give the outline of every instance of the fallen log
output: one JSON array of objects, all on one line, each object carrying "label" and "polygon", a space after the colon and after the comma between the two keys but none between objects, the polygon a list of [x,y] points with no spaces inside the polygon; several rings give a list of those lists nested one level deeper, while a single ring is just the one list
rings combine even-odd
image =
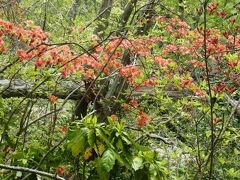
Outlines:
[{"label": "fallen log", "polygon": [[[84,91],[84,83],[80,84],[80,85],[71,81],[61,81],[57,87],[56,86],[56,90],[51,89],[45,85],[40,86],[38,90],[37,91],[32,93],[31,96],[33,98],[40,98],[47,99],[49,95],[50,94],[55,96],[59,98],[60,99],[64,99],[75,89],[79,87],[81,87],[79,89],[70,95],[68,99],[75,100],[80,100]],[[3,98],[20,97],[25,97],[32,91],[34,87],[30,84],[24,81],[20,80],[13,80],[11,81],[6,79],[2,79],[1,81],[0,79],[0,89],[1,95]]]},{"label": "fallen log", "polygon": [[[52,90],[48,87],[45,85],[41,86],[37,92],[32,93],[31,96],[33,98],[40,98],[47,99],[49,94],[51,94],[59,98],[60,99],[64,99],[75,89],[79,87],[80,87],[77,91],[71,94],[68,99],[73,100],[80,100],[84,92],[84,83],[80,84],[76,83],[72,81],[61,81],[57,87],[56,90]],[[11,81],[7,79],[3,79],[1,80],[0,81],[0,88],[1,94],[3,98],[20,97],[24,97],[28,95],[34,87],[32,85],[21,80],[13,80]],[[166,90],[168,89],[164,90],[165,95],[174,98],[179,99],[185,97],[192,99],[201,100],[206,102],[208,100],[204,97],[200,97],[192,94],[192,93],[182,90]],[[142,87],[132,93],[132,96],[140,96],[144,94],[154,95],[155,93],[152,87]],[[233,107],[236,105],[237,101],[233,99],[225,93],[225,98],[229,105]],[[236,112],[240,117],[240,107],[238,107],[236,111]]]}]

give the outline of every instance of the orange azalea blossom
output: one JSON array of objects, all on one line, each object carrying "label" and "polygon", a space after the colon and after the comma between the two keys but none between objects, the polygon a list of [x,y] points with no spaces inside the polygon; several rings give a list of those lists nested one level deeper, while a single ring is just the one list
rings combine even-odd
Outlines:
[{"label": "orange azalea blossom", "polygon": [[219,93],[223,91],[226,86],[227,85],[223,82],[221,82],[218,86],[214,87],[213,90],[215,93]]},{"label": "orange azalea blossom", "polygon": [[45,65],[43,59],[40,58],[35,61],[35,66],[39,68],[46,66]]},{"label": "orange azalea blossom", "polygon": [[67,127],[66,126],[62,126],[60,127],[60,131],[62,134],[66,134],[67,132]]},{"label": "orange azalea blossom", "polygon": [[231,18],[230,20],[229,18],[229,22],[233,24],[237,21],[236,20],[235,18]]},{"label": "orange azalea blossom", "polygon": [[119,119],[117,115],[113,114],[109,117],[111,117],[113,121],[118,121],[118,119]]},{"label": "orange azalea blossom", "polygon": [[66,69],[65,69],[61,71],[61,73],[63,77],[67,77],[68,73]]},{"label": "orange azalea blossom", "polygon": [[130,109],[130,105],[126,103],[123,103],[122,106],[124,110],[129,111]]},{"label": "orange azalea blossom", "polygon": [[213,124],[217,124],[222,120],[220,118],[216,117],[214,118],[213,119]]},{"label": "orange azalea blossom", "polygon": [[93,78],[94,80],[95,76],[95,75],[93,71],[91,70],[87,70],[85,73],[85,78],[88,79]]},{"label": "orange azalea blossom", "polygon": [[227,16],[227,15],[226,11],[222,10],[217,14],[222,18],[226,18]]},{"label": "orange azalea blossom", "polygon": [[227,63],[230,67],[234,67],[237,66],[239,62],[237,61],[230,61]]},{"label": "orange azalea blossom", "polygon": [[49,95],[48,97],[52,104],[56,104],[58,99],[57,97],[53,95]]},{"label": "orange azalea blossom", "polygon": [[164,59],[161,57],[158,56],[154,58],[154,63],[160,65],[158,66],[165,67],[169,65],[169,64],[173,62],[173,60],[169,58],[168,59]]},{"label": "orange azalea blossom", "polygon": [[98,38],[98,36],[94,34],[92,35],[91,36],[92,41],[93,40],[97,40]]},{"label": "orange azalea blossom", "polygon": [[28,59],[29,57],[27,53],[27,52],[22,49],[18,49],[16,52],[16,53],[19,58],[19,59],[23,61]]},{"label": "orange azalea blossom", "polygon": [[197,60],[189,60],[191,61],[187,61],[187,63],[192,65],[192,66],[196,68],[197,67],[201,68],[205,67],[205,63]]},{"label": "orange azalea blossom", "polygon": [[157,84],[158,84],[157,80],[159,80],[155,77],[151,77],[151,78],[144,81],[143,80],[143,84],[147,87],[151,87],[156,85]]},{"label": "orange azalea blossom", "polygon": [[181,83],[182,87],[190,87],[193,81],[193,79],[191,78],[183,78],[185,79],[181,79]]},{"label": "orange azalea blossom", "polygon": [[198,88],[194,89],[194,93],[198,96],[204,97],[205,95],[203,91],[201,91],[201,89],[197,87]]},{"label": "orange azalea blossom", "polygon": [[0,46],[4,45],[4,41],[1,37],[0,40]]},{"label": "orange azalea blossom", "polygon": [[228,93],[233,93],[236,89],[233,87],[226,86],[226,88],[225,88]]},{"label": "orange azalea blossom", "polygon": [[137,68],[139,67],[127,65],[128,66],[124,67],[120,70],[120,74],[122,77],[129,78],[131,77],[132,78],[141,76],[140,75],[140,70]]},{"label": "orange azalea blossom", "polygon": [[167,55],[169,53],[176,53],[178,49],[177,45],[171,44],[169,44],[169,46],[168,44],[162,52],[163,55]]},{"label": "orange azalea blossom", "polygon": [[59,167],[56,168],[56,173],[59,175],[63,175],[65,171],[64,167],[59,166]]},{"label": "orange azalea blossom", "polygon": [[139,127],[142,127],[147,124],[150,120],[151,119],[149,115],[141,110],[140,110],[138,114],[137,121],[138,122],[136,122]]},{"label": "orange azalea blossom", "polygon": [[132,99],[131,102],[132,106],[136,108],[138,105],[137,101],[135,100],[137,99]]},{"label": "orange azalea blossom", "polygon": [[217,8],[219,5],[219,3],[213,2],[211,3],[209,3],[208,8],[209,9],[207,9],[209,14],[213,14],[213,13]]}]

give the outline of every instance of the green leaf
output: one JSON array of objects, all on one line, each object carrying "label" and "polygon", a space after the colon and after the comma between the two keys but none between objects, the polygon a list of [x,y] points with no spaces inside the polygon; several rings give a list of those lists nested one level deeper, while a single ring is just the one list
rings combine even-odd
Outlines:
[{"label": "green leaf", "polygon": [[93,147],[96,139],[95,135],[95,131],[93,129],[89,131],[88,131],[87,135],[88,141],[89,146],[92,147]]},{"label": "green leaf", "polygon": [[130,169],[131,166],[130,165],[126,159],[122,156],[120,156],[118,152],[113,151],[116,159],[120,165],[122,165],[126,166],[126,168]]},{"label": "green leaf", "polygon": [[240,153],[240,151],[238,149],[234,148],[234,155],[239,155]]},{"label": "green leaf", "polygon": [[95,127],[97,124],[97,116],[95,116],[92,118],[92,122]]},{"label": "green leaf", "polygon": [[117,148],[123,150],[124,149],[122,140],[120,139],[118,139],[116,145]]},{"label": "green leaf", "polygon": [[83,152],[87,144],[86,142],[87,140],[87,134],[89,130],[87,129],[89,128],[83,128],[78,131],[74,132],[74,135],[72,141],[71,139],[69,145],[68,143],[68,148],[70,148],[72,152],[73,156],[77,156],[79,153]]},{"label": "green leaf", "polygon": [[135,147],[140,151],[144,151],[142,152],[147,151],[151,150],[148,148],[148,147],[140,145],[141,144],[137,143],[131,139],[130,140]]},{"label": "green leaf", "polygon": [[217,158],[218,161],[223,165],[225,163],[225,159],[224,158],[220,156],[220,157]]},{"label": "green leaf", "polygon": [[164,174],[161,170],[161,169],[158,165],[154,164],[150,164],[149,171],[150,180],[165,180],[166,178]]},{"label": "green leaf", "polygon": [[99,179],[104,180],[108,180],[109,179],[109,175],[111,175],[106,171],[105,171],[103,166],[102,165],[101,159],[98,159],[97,161],[97,165],[96,169],[99,176]]},{"label": "green leaf", "polygon": [[100,129],[96,129],[96,135],[102,140],[104,140],[102,141],[106,143],[108,147],[114,148],[110,141],[108,139],[105,133],[104,134],[104,130],[102,128]]},{"label": "green leaf", "polygon": [[93,125],[95,127],[97,124],[97,117],[95,116],[88,116],[90,117],[86,117],[85,121],[86,125]]},{"label": "green leaf", "polygon": [[101,165],[105,171],[110,172],[112,169],[115,163],[116,158],[115,157],[114,152],[110,149],[109,149],[105,151],[101,159]]},{"label": "green leaf", "polygon": [[101,159],[98,159],[97,164],[97,171],[100,177],[100,179],[106,180],[109,179],[109,173],[112,169],[115,163],[115,159],[116,160],[114,151],[110,149],[109,149],[105,151]]},{"label": "green leaf", "polygon": [[236,172],[234,168],[229,168],[231,169],[226,170],[226,174],[227,172],[228,176],[233,177],[238,177],[239,173],[237,171]]},{"label": "green leaf", "polygon": [[149,161],[150,162],[154,160],[156,153],[153,151],[148,151],[143,153],[144,155],[145,160]]},{"label": "green leaf", "polygon": [[139,168],[140,170],[143,166],[143,159],[140,157],[135,157],[133,160],[132,165],[132,167],[136,172]]},{"label": "green leaf", "polygon": [[131,142],[127,136],[126,137],[123,135],[122,134],[121,139],[125,142],[126,142],[127,145],[131,145]]},{"label": "green leaf", "polygon": [[22,172],[21,171],[17,171],[16,176],[16,178],[18,178],[22,177]]},{"label": "green leaf", "polygon": [[22,162],[24,165],[27,164],[28,160],[26,159],[22,159]]},{"label": "green leaf", "polygon": [[208,139],[211,135],[211,131],[206,131],[205,134],[206,132],[206,136]]}]

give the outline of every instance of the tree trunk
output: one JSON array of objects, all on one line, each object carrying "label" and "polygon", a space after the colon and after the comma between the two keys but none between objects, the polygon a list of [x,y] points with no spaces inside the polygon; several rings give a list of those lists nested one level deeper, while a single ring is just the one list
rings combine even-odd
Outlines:
[{"label": "tree trunk", "polygon": [[74,21],[77,15],[79,9],[81,5],[81,0],[72,0],[72,4],[70,10],[69,8],[68,14],[67,14],[69,19],[71,20],[69,21]]},{"label": "tree trunk", "polygon": [[94,34],[96,34],[100,37],[103,37],[104,33],[104,30],[106,30],[108,26],[108,18],[110,17],[113,1],[114,0],[103,0],[102,3],[101,7],[99,11],[99,13],[100,15],[98,24],[94,31]]}]

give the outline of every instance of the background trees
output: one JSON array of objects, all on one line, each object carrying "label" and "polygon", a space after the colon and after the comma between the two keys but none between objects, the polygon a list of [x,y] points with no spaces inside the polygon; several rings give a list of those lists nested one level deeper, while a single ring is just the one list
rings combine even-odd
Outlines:
[{"label": "background trees", "polygon": [[239,150],[239,71],[239,53],[240,43],[238,13],[238,3],[225,1],[160,1],[156,0],[142,1],[131,0],[127,1],[113,1],[109,0],[97,1],[25,1],[1,1],[1,14],[3,18],[0,22],[1,80],[0,118],[1,166],[1,177],[7,179],[32,179],[46,172],[45,176],[52,177],[57,174],[57,178],[76,179],[227,179],[237,179],[240,173],[238,160]]}]

